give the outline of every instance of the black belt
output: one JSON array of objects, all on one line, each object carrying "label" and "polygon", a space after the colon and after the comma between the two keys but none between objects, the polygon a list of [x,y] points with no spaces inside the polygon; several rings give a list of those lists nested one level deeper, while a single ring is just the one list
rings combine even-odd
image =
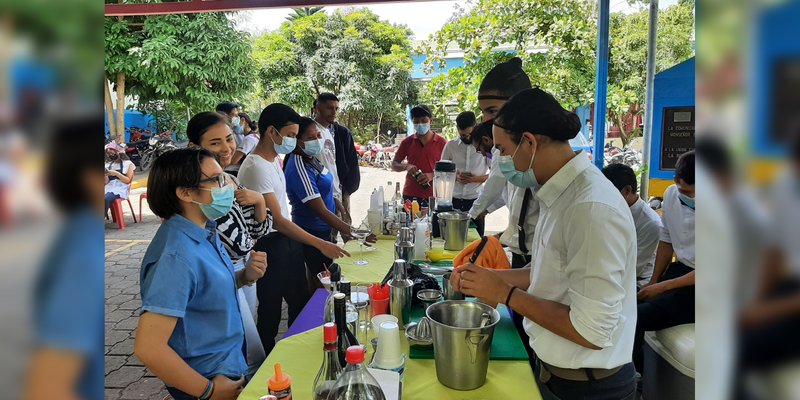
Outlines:
[{"label": "black belt", "polygon": [[539,367],[539,380],[543,383],[549,382],[551,375],[565,380],[576,381],[587,381],[600,380],[612,376],[621,370],[625,365],[609,369],[590,368],[570,369],[553,366],[542,361],[537,357],[536,361]]}]

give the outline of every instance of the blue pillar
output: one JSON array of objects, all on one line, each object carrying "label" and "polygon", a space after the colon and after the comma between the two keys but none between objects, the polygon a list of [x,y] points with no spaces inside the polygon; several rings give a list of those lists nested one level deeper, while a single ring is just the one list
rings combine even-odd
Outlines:
[{"label": "blue pillar", "polygon": [[605,124],[607,107],[608,64],[609,48],[609,4],[610,0],[598,0],[599,11],[598,12],[598,29],[596,66],[594,116],[594,150],[593,154],[595,165],[599,168],[603,168],[604,154]]}]

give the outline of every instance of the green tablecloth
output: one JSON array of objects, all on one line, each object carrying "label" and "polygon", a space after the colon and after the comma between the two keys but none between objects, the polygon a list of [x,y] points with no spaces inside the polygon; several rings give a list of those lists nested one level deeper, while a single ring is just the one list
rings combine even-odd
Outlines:
[{"label": "green tablecloth", "polygon": [[[395,259],[394,252],[394,239],[380,239],[373,245],[376,249],[368,252],[365,245],[363,253],[359,248],[358,241],[351,241],[345,244],[344,248],[350,253],[352,257],[342,258],[336,261],[342,268],[343,277],[355,284],[364,284],[380,282],[391,268]],[[480,238],[475,229],[469,229],[468,233],[467,244]],[[369,263],[363,266],[355,265],[355,263],[362,255]],[[433,265],[440,265],[448,263],[429,263]]]},{"label": "green tablecloth", "polygon": [[[439,400],[476,399],[541,399],[539,392],[529,365],[527,361],[507,361],[491,360],[489,364],[486,383],[481,388],[470,391],[459,391],[448,388],[437,381],[434,360],[407,359],[402,395],[402,399],[424,400],[435,399]],[[280,361],[283,372],[292,376],[293,398],[305,400],[312,399],[312,391],[313,381],[322,362],[322,353],[323,342],[321,327],[279,341],[272,352],[242,393],[239,398],[245,400],[256,400],[267,393],[267,381],[274,373],[274,364]],[[409,349],[407,341],[403,335],[401,342],[407,355]],[[372,349],[369,345],[368,359],[372,358]]]}]

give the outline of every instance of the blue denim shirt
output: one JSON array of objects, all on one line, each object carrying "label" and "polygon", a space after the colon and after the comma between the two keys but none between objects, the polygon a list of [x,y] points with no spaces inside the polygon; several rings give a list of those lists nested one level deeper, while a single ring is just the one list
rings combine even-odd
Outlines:
[{"label": "blue denim shirt", "polygon": [[178,318],[177,323],[167,344],[191,367],[207,379],[220,374],[236,378],[247,373],[247,365],[243,351],[244,339],[244,329],[239,309],[234,268],[216,233],[216,222],[208,221],[204,230],[181,215],[175,215],[163,223],[152,240],[143,259],[140,280],[143,312],[150,312]]}]

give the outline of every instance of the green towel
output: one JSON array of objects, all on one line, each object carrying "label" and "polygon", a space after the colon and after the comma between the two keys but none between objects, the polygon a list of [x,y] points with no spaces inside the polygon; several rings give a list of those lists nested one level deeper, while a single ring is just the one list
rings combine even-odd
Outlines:
[{"label": "green towel", "polygon": [[[490,356],[490,360],[528,360],[528,356],[526,351],[512,320],[507,308],[503,305],[498,305],[498,312],[501,318],[499,323],[495,327],[492,342]],[[432,348],[427,350],[422,350],[415,348],[410,348],[410,358],[415,359],[434,359],[434,352]],[[418,322],[424,315],[422,307],[413,307],[410,319],[414,322]],[[474,300],[472,297],[467,300]]]}]

